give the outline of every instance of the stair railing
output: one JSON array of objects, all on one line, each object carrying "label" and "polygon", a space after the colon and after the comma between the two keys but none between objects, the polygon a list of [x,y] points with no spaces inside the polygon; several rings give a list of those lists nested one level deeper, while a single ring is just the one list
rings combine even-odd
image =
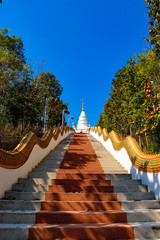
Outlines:
[{"label": "stair railing", "polygon": [[91,127],[90,129],[90,133],[99,141],[103,144],[106,149],[115,157],[128,172],[132,174],[132,178],[135,179],[141,179],[143,184],[147,185],[149,190],[154,191],[157,199],[160,199],[160,154],[147,154],[143,152],[142,151],[138,143],[133,137],[129,136],[128,136],[123,140],[121,141],[115,131],[111,131],[109,134],[106,129],[101,129],[101,127]]}]

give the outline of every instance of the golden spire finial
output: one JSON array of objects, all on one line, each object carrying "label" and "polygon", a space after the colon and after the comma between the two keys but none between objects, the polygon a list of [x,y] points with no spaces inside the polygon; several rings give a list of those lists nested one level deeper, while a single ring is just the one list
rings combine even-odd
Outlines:
[{"label": "golden spire finial", "polygon": [[82,111],[84,111],[84,99],[82,99]]}]

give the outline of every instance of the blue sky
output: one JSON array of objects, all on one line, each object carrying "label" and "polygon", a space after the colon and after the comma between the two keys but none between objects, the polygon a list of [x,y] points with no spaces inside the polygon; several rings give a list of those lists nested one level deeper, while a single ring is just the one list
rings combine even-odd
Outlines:
[{"label": "blue sky", "polygon": [[42,70],[52,72],[60,82],[64,89],[62,96],[63,101],[69,103],[69,107],[70,115],[74,117],[73,121],[77,124],[78,119],[81,112],[82,99],[84,99],[85,112],[92,127],[96,124],[109,95],[112,80],[117,70],[123,67],[126,63],[134,54],[143,52],[146,44],[142,37],[148,37],[148,18],[146,5],[143,0],[116,0],[112,1],[106,0],[30,0],[3,0],[3,4],[0,5],[0,28],[8,28],[12,30],[12,34],[22,38],[25,50],[25,55],[30,63],[36,68],[45,60],[45,65],[43,65]]}]

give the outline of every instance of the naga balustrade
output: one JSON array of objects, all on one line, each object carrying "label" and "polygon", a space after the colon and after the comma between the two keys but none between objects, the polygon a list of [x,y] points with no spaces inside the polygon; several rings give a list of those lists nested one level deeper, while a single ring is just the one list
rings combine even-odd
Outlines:
[{"label": "naga balustrade", "polygon": [[3,150],[5,149],[0,149],[0,197],[2,197],[3,196],[5,191],[10,189],[13,183],[17,182],[18,178],[23,178],[27,177],[29,171],[34,167],[52,150],[58,145],[60,141],[61,141],[69,135],[73,130],[70,126],[64,127],[62,126],[59,128],[56,127],[53,131],[47,131],[42,138],[38,138],[33,132],[29,132],[13,150],[9,151]]},{"label": "naga balustrade", "polygon": [[135,139],[130,136],[128,136],[123,140],[121,141],[115,131],[111,131],[109,134],[106,129],[101,129],[101,127],[91,127],[90,129],[90,133],[99,141],[103,144],[106,149],[115,157],[128,172],[132,174],[132,178],[135,179],[141,179],[143,184],[146,184],[148,187],[148,189],[154,192],[157,199],[160,199],[160,154],[147,154],[143,152],[142,151],[138,143]]}]

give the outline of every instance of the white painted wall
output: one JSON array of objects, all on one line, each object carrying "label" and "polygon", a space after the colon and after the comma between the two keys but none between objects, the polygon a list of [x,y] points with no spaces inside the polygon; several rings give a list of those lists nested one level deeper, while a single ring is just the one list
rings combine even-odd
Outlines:
[{"label": "white painted wall", "polygon": [[16,169],[8,169],[0,167],[0,197],[1,199],[4,195],[5,191],[11,189],[12,184],[16,183],[18,180],[18,178],[26,178],[28,175],[29,171],[30,171],[52,150],[64,139],[74,131],[70,130],[67,132],[62,134],[64,135],[62,137],[60,133],[56,141],[52,138],[47,148],[44,149],[42,148],[37,144],[33,147],[32,151],[28,159],[24,165]]},{"label": "white painted wall", "polygon": [[155,198],[159,200],[160,200],[160,172],[158,173],[148,173],[140,171],[133,166],[127,151],[124,147],[118,151],[114,149],[114,148],[110,138],[106,141],[104,141],[102,133],[100,137],[98,134],[98,131],[96,134],[94,131],[90,130],[90,134],[98,141],[102,143],[102,144],[115,158],[125,169],[126,170],[131,174],[133,179],[141,179],[143,184],[147,185],[149,191],[153,191],[155,194]]}]

